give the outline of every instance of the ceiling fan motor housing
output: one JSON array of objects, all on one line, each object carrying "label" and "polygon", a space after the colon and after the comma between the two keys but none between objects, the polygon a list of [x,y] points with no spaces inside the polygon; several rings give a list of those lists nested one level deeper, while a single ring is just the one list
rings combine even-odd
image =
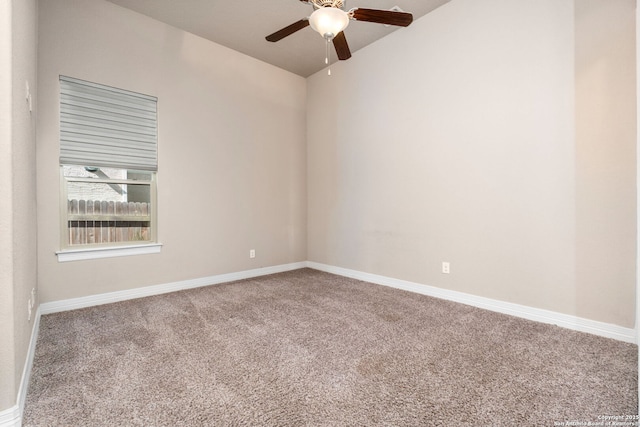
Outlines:
[{"label": "ceiling fan motor housing", "polygon": [[343,9],[345,1],[343,0],[310,0],[310,1],[314,6],[315,8],[330,7],[336,8]]}]

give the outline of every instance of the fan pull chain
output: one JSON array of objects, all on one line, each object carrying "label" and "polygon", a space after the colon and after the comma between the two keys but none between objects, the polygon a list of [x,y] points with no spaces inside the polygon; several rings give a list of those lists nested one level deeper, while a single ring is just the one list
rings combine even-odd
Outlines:
[{"label": "fan pull chain", "polygon": [[328,72],[329,77],[331,75],[330,62],[330,44],[331,40],[330,36],[325,38],[326,42],[326,47],[325,64],[329,65]]}]

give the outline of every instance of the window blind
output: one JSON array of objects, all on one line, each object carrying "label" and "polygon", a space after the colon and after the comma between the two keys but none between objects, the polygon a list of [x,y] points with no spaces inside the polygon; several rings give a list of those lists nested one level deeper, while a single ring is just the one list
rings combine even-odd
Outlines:
[{"label": "window blind", "polygon": [[157,171],[157,98],[133,92],[64,76],[60,76],[60,164],[66,164]]}]

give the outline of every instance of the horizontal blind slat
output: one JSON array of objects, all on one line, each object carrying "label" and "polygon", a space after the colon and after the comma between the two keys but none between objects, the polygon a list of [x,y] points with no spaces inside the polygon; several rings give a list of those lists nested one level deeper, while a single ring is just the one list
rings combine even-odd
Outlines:
[{"label": "horizontal blind slat", "polygon": [[79,141],[67,136],[64,140],[69,152],[82,153],[93,152],[97,154],[102,153],[107,154],[116,152],[116,154],[127,156],[132,156],[150,158],[155,158],[155,151],[152,146],[143,146],[133,149],[129,147],[126,141],[118,143],[111,141],[108,144],[98,139],[88,140],[87,138],[83,138]]},{"label": "horizontal blind slat", "polygon": [[123,125],[125,126],[130,125],[147,128],[155,133],[156,129],[156,121],[155,117],[151,118],[145,118],[125,116],[120,114],[113,114],[102,112],[96,113],[85,109],[79,110],[75,107],[71,108],[65,108],[65,112],[61,112],[61,120],[65,121],[86,120],[88,121],[95,120],[95,122],[103,122],[114,126]]},{"label": "horizontal blind slat", "polygon": [[61,95],[61,111],[70,112],[69,107],[77,107],[89,113],[93,112],[97,116],[108,114],[118,114],[127,117],[151,120],[153,120],[156,115],[155,111],[150,111],[127,107],[127,106],[108,103],[92,102],[86,99],[75,97],[70,97],[65,95]]},{"label": "horizontal blind slat", "polygon": [[98,88],[104,90],[108,90],[117,93],[121,93],[125,95],[138,97],[147,99],[157,101],[157,98],[152,96],[117,88],[114,87],[96,83],[61,75],[59,80],[62,82],[70,82],[78,86],[85,86],[89,88]]},{"label": "horizontal blind slat", "polygon": [[90,104],[95,104],[113,106],[114,108],[123,107],[133,110],[137,110],[151,112],[155,112],[155,102],[146,100],[141,100],[134,98],[128,98],[113,96],[113,94],[91,93],[86,93],[66,87],[61,87],[61,94],[64,99],[75,99]]},{"label": "horizontal blind slat", "polygon": [[72,133],[82,135],[98,136],[107,139],[119,139],[132,141],[134,143],[139,142],[143,143],[145,142],[155,144],[156,138],[156,134],[148,134],[132,129],[112,129],[94,126],[90,126],[66,122],[61,122],[61,133]]}]

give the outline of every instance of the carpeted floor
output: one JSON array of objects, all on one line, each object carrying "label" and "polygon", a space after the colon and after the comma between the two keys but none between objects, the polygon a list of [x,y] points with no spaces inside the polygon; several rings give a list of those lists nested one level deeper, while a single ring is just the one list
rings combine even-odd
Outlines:
[{"label": "carpeted floor", "polygon": [[637,415],[637,346],[445,301],[312,270],[305,269],[264,277],[62,313],[42,316],[23,426],[531,426],[585,425],[601,420],[603,416]]}]

